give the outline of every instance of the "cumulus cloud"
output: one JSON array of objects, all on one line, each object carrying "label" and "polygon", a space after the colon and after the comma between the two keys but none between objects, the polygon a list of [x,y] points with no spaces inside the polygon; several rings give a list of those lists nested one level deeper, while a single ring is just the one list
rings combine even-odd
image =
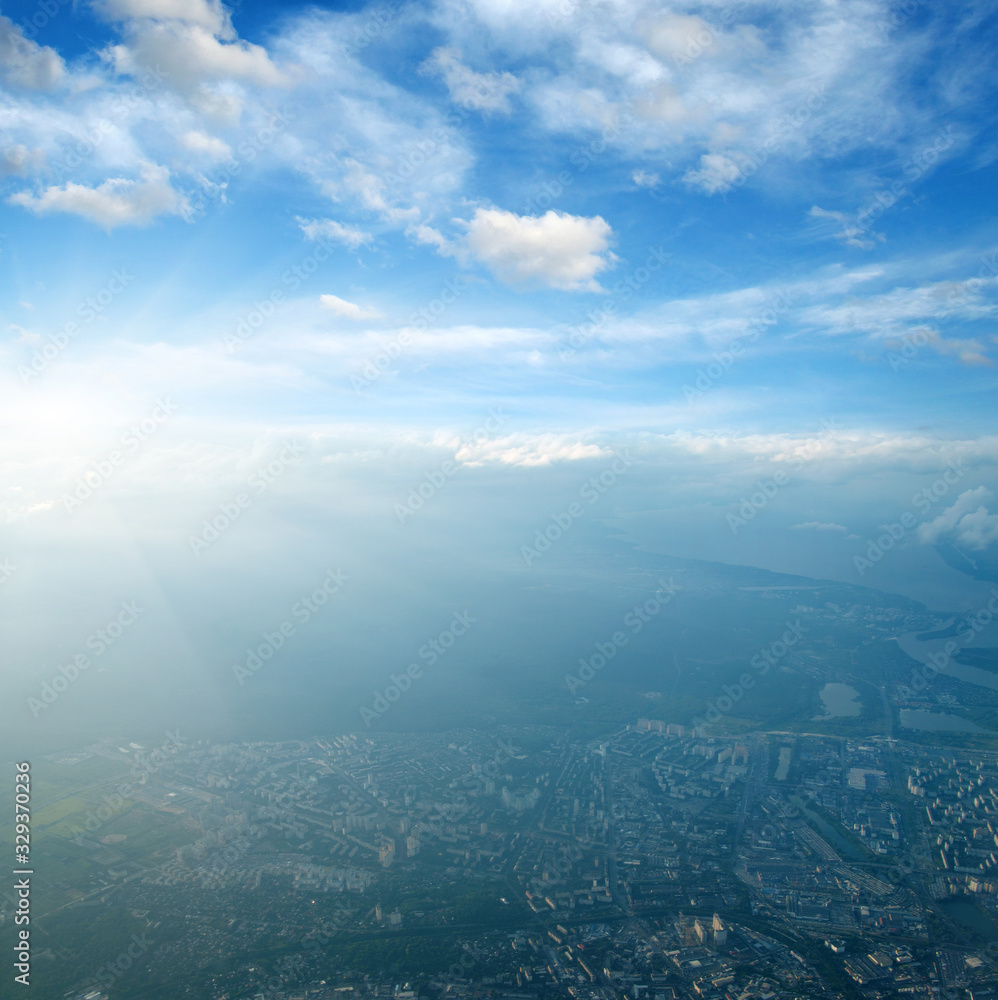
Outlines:
[{"label": "cumulus cloud", "polygon": [[28,192],[19,192],[8,197],[9,203],[18,205],[38,214],[54,212],[78,215],[109,229],[121,225],[144,225],[163,214],[185,215],[189,210],[187,199],[170,185],[169,169],[148,163],[143,169],[140,179],[111,178],[94,188],[70,182],[62,186],[50,186],[36,196]]},{"label": "cumulus cloud", "polygon": [[373,240],[373,235],[357,227],[341,223],[331,219],[308,219],[297,217],[297,221],[306,238],[313,240],[323,237],[342,243],[352,249],[356,249],[363,245],[369,245]]},{"label": "cumulus cloud", "polygon": [[22,30],[7,17],[0,15],[0,82],[9,87],[43,90],[51,88],[60,82],[64,74],[65,68],[62,58],[52,49],[38,44],[24,37]]},{"label": "cumulus cloud", "polygon": [[521,81],[509,72],[495,73],[479,73],[462,64],[460,51],[449,48],[437,48],[423,65],[423,71],[442,76],[454,103],[466,108],[486,113],[499,112],[508,113],[512,110],[509,101],[509,96],[520,89]]},{"label": "cumulus cloud", "polygon": [[153,70],[168,86],[189,96],[200,109],[219,119],[238,120],[243,104],[241,94],[224,88],[232,82],[268,87],[285,85],[288,81],[284,73],[275,66],[265,48],[239,39],[232,25],[229,14],[218,0],[99,0],[98,10],[109,20],[121,22],[122,43],[109,46],[101,55],[119,74],[136,76]]},{"label": "cumulus cloud", "polygon": [[322,294],[319,299],[322,306],[337,316],[353,320],[361,320],[379,318],[383,315],[376,309],[362,307],[332,294]]},{"label": "cumulus cloud", "polygon": [[601,216],[589,217],[574,216],[563,212],[549,211],[540,217],[520,216],[506,210],[478,208],[468,226],[466,244],[469,251],[492,270],[504,283],[540,282],[554,288],[571,291],[601,291],[595,275],[609,266],[615,258],[608,248],[613,233],[609,224]]},{"label": "cumulus cloud", "polygon": [[660,184],[660,174],[653,172],[648,172],[639,169],[632,172],[632,179],[638,187],[649,188],[654,188]]},{"label": "cumulus cloud", "polygon": [[120,21],[144,19],[155,20],[172,20],[199,26],[222,38],[234,36],[229,14],[218,0],[99,0],[98,9],[107,19]]},{"label": "cumulus cloud", "polygon": [[918,537],[924,544],[937,544],[944,541],[949,541],[962,548],[979,551],[983,550],[998,539],[998,514],[989,513],[986,503],[994,495],[985,486],[963,492],[952,505],[936,518],[919,526]]},{"label": "cumulus cloud", "polygon": [[127,30],[128,44],[113,46],[109,53],[117,71],[134,74],[138,70],[160,69],[174,86],[183,89],[199,82],[214,80],[237,80],[262,86],[284,85],[287,81],[285,75],[274,65],[264,47],[241,40],[223,41],[210,30],[198,24],[189,24],[178,21],[129,22]]}]

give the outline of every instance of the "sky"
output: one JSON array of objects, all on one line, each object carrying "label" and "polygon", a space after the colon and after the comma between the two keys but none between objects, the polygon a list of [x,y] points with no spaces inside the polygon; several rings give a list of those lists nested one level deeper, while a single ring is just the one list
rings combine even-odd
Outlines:
[{"label": "sky", "polygon": [[[537,591],[585,579],[612,602],[620,557],[671,554],[838,580],[905,594],[944,612],[976,607],[998,579],[997,272],[996,10],[986,2],[649,3],[639,0],[441,0],[312,5],[187,0],[31,0],[0,7],[0,618],[7,662],[0,669],[19,720],[74,732],[74,710],[54,704],[33,716],[23,700],[120,614],[134,619],[102,654],[123,707],[150,696],[142,664],[183,686],[230,684],[246,645],[329,579],[343,578],[310,642],[338,651],[327,669],[382,678],[475,599],[479,618],[512,628]],[[569,605],[547,624],[567,642],[577,624]]]}]

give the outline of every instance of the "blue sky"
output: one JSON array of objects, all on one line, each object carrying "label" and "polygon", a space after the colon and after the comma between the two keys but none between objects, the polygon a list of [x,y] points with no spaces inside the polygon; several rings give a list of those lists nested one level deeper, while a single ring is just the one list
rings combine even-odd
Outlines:
[{"label": "blue sky", "polygon": [[[937,554],[944,543],[984,566],[998,547],[994,358],[998,354],[995,95],[996,17],[992,5],[879,2],[658,4],[635,0],[445,0],[338,7],[171,0],[44,1],[4,4],[0,26],[0,404],[4,427],[0,554],[13,567],[2,584],[20,670],[44,670],[119,599],[148,584],[182,618],[176,596],[226,587],[241,597],[222,616],[235,646],[242,628],[318,572],[326,552],[349,554],[372,590],[391,579],[417,605],[428,573],[444,592],[469,576],[525,571],[520,548],[620,453],[634,462],[595,512],[605,542],[899,589],[944,609],[973,604],[980,586]],[[190,537],[294,439],[302,448],[211,552],[192,555]],[[858,574],[856,554],[907,509],[918,522],[869,573]],[[446,461],[458,470],[416,516],[399,521],[396,505]],[[788,479],[739,531],[727,517],[777,472]],[[912,500],[956,462],[961,475],[924,510]],[[98,470],[143,419],[152,427],[105,477]],[[205,665],[231,655],[219,635],[192,641]],[[66,501],[86,475],[98,484],[78,507]],[[37,646],[39,623],[55,618],[50,649]]]}]

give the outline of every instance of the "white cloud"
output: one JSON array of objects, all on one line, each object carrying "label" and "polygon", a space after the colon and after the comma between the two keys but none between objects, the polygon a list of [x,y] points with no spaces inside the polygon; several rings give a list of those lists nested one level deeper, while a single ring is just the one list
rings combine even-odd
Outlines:
[{"label": "white cloud", "polygon": [[508,113],[512,110],[509,101],[509,96],[520,89],[521,81],[508,72],[498,73],[479,73],[462,64],[460,51],[449,48],[437,48],[423,65],[424,70],[442,76],[453,101],[462,107],[487,113],[498,112]]},{"label": "white cloud", "polygon": [[474,256],[483,262],[504,282],[513,284],[538,281],[557,289],[573,291],[601,291],[595,275],[609,266],[615,257],[608,249],[613,232],[608,223],[600,216],[588,218],[550,210],[540,217],[519,216],[506,210],[478,208],[468,224],[467,247]]},{"label": "white cloud", "polygon": [[576,461],[597,458],[611,454],[610,450],[595,444],[586,444],[568,435],[551,434],[531,435],[518,434],[475,443],[469,442],[462,444],[455,455],[456,460],[468,466],[495,464],[520,467],[530,467],[547,466],[557,462]]},{"label": "white cloud", "polygon": [[993,542],[998,541],[998,514],[991,514],[983,505],[962,517],[958,526],[957,544],[972,550],[981,551],[985,549]]},{"label": "white cloud", "polygon": [[128,45],[113,47],[111,54],[119,71],[133,74],[139,68],[146,70],[160,68],[173,86],[183,90],[200,81],[213,80],[239,80],[265,87],[286,85],[287,78],[273,63],[264,47],[241,40],[223,42],[209,30],[197,24],[187,24],[177,21],[159,22],[129,22],[126,28]]},{"label": "white cloud", "polygon": [[712,46],[716,34],[703,19],[694,15],[686,15],[669,12],[659,17],[650,25],[646,36],[649,49],[657,55],[672,61],[684,61],[690,59],[692,53],[701,54]]},{"label": "white cloud", "polygon": [[202,131],[190,130],[182,137],[181,143],[184,148],[192,152],[203,154],[215,161],[229,160],[232,156],[231,147],[225,142]]},{"label": "white cloud", "polygon": [[946,321],[969,321],[993,318],[998,312],[995,296],[998,278],[973,278],[961,281],[936,281],[913,287],[898,287],[877,295],[852,295],[845,301],[829,301],[803,307],[797,317],[801,324],[831,335],[866,333],[885,342],[887,348],[908,350],[927,348],[942,356],[956,356],[962,363],[974,365],[990,364],[985,344],[975,338],[945,338],[934,325]]},{"label": "white cloud", "polygon": [[644,171],[639,169],[632,172],[632,179],[638,187],[653,188],[660,184],[660,175],[657,173]]},{"label": "white cloud", "polygon": [[688,185],[701,190],[710,195],[729,191],[742,174],[742,167],[729,156],[721,153],[711,153],[701,155],[698,168],[688,170],[682,179]]},{"label": "white cloud", "polygon": [[832,235],[847,246],[859,249],[871,249],[879,242],[884,242],[885,238],[884,234],[860,225],[857,218],[851,218],[842,212],[823,209],[815,204],[810,210],[808,214],[811,219],[827,220],[838,223]]},{"label": "white cloud", "polygon": [[987,487],[981,486],[960,494],[954,504],[933,520],[918,526],[918,537],[923,543],[933,545],[947,540],[962,548],[979,551],[986,549],[993,542],[998,541],[998,514],[990,513],[984,503],[994,496]]},{"label": "white cloud", "polygon": [[362,320],[379,318],[383,315],[376,309],[362,307],[332,294],[322,294],[319,299],[323,307],[331,311],[334,315],[353,320]]},{"label": "white cloud", "polygon": [[21,29],[8,18],[0,14],[0,81],[7,86],[39,90],[50,89],[62,80],[65,70],[63,60],[52,48],[45,47],[25,38]]},{"label": "white cloud", "polygon": [[221,37],[230,37],[234,35],[229,14],[218,0],[151,0],[99,0],[98,9],[107,19],[122,21],[135,19],[172,20],[199,26]]},{"label": "white cloud", "polygon": [[791,530],[814,530],[822,532],[838,532],[845,533],[849,530],[845,526],[832,522],[823,522],[811,521],[793,525]]},{"label": "white cloud", "polygon": [[44,164],[45,158],[43,151],[39,149],[29,151],[24,145],[15,145],[0,154],[0,176],[14,175],[19,176],[39,170]]},{"label": "white cloud", "polygon": [[300,217],[296,219],[306,238],[314,240],[320,237],[325,237],[342,243],[354,250],[363,245],[370,245],[373,241],[373,235],[357,227],[341,223],[331,219],[306,219]]},{"label": "white cloud", "polygon": [[30,331],[17,324],[9,324],[8,329],[9,333],[17,335],[16,342],[20,344],[25,344],[36,345],[42,342],[42,336],[34,331]]},{"label": "white cloud", "polygon": [[[943,356],[955,356],[963,363],[969,365],[993,365],[992,361],[986,354],[987,347],[977,339],[943,338],[937,329],[926,326],[919,326],[908,331],[904,338],[888,340],[886,346],[895,351],[907,352],[913,347],[917,350],[924,346]],[[910,353],[903,353],[901,357],[911,357]]]},{"label": "white cloud", "polygon": [[[468,53],[485,51],[495,69],[510,68],[530,84],[521,95],[543,126],[558,134],[592,135],[612,122],[626,122],[614,145],[639,157],[648,169],[671,170],[671,162],[681,162],[692,187],[721,193],[739,167],[748,183],[776,183],[811,188],[817,174],[787,167],[820,157],[844,158],[850,151],[874,146],[896,165],[925,147],[937,120],[947,120],[959,105],[956,88],[934,92],[931,111],[911,98],[910,67],[922,58],[933,29],[885,38],[883,0],[847,0],[800,6],[730,4],[717,0],[686,9],[638,0],[440,0],[434,6],[434,26],[443,29],[447,47]],[[838,158],[837,189],[858,192],[869,180],[868,164],[845,169]],[[984,66],[969,68],[961,87],[981,86]]]},{"label": "white cloud", "polygon": [[454,256],[460,252],[460,248],[455,246],[453,242],[449,240],[438,230],[424,223],[408,227],[406,233],[420,243],[436,247],[438,253],[442,256]]},{"label": "white cloud", "polygon": [[143,225],[164,214],[184,215],[188,208],[187,200],[170,185],[169,170],[164,167],[148,164],[143,168],[141,179],[112,178],[93,188],[71,182],[61,186],[50,186],[37,196],[23,191],[10,196],[8,201],[39,214],[58,212],[78,215],[109,229],[121,225]]},{"label": "white cloud", "polygon": [[420,215],[419,207],[411,206],[404,208],[391,204],[386,191],[386,183],[378,173],[355,159],[349,157],[343,162],[346,168],[342,181],[342,186],[359,200],[365,208],[378,212],[385,220],[395,224],[416,222]]}]

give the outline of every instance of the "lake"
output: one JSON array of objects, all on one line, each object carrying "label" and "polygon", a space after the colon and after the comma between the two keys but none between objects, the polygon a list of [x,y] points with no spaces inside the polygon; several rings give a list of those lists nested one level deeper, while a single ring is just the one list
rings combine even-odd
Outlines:
[{"label": "lake", "polygon": [[861,706],[858,693],[854,687],[840,683],[827,683],[820,692],[820,696],[825,713],[812,718],[817,721],[843,717],[852,717],[859,716],[861,712]]}]

